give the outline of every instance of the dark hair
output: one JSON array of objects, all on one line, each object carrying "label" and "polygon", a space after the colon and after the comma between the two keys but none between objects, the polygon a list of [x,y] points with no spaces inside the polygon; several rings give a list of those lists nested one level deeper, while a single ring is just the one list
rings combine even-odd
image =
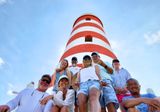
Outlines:
[{"label": "dark hair", "polygon": [[44,74],[41,78],[41,79],[46,78],[48,78],[51,83],[51,79],[52,79],[50,75],[48,74]]},{"label": "dark hair", "polygon": [[126,85],[128,85],[129,81],[134,81],[138,84],[139,84],[138,80],[134,79],[135,78],[131,78],[126,81]]},{"label": "dark hair", "polygon": [[92,56],[97,55],[98,57],[98,53],[96,52],[94,52],[90,55]]},{"label": "dark hair", "polygon": [[119,62],[117,63],[121,62],[117,59],[113,59],[112,63]]},{"label": "dark hair", "polygon": [[91,60],[91,57],[89,55],[85,55],[83,58],[83,60],[88,60],[86,59]]},{"label": "dark hair", "polygon": [[73,62],[73,60],[77,61],[77,57],[72,57],[71,61],[72,60]]}]

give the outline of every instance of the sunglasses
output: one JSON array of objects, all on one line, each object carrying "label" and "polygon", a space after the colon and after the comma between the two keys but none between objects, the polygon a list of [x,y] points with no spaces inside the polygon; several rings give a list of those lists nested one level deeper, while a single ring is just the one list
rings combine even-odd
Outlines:
[{"label": "sunglasses", "polygon": [[41,79],[41,81],[46,82],[47,84],[51,84],[49,83],[52,82],[46,79]]}]

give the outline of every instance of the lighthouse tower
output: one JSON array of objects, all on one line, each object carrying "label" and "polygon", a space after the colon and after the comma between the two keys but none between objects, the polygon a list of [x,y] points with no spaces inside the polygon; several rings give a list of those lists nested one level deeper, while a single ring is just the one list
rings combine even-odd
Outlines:
[{"label": "lighthouse tower", "polygon": [[71,58],[74,56],[78,58],[78,64],[81,65],[83,56],[86,55],[91,55],[92,52],[98,52],[102,60],[111,63],[112,58],[116,58],[115,54],[112,51],[110,44],[105,35],[105,31],[104,30],[102,21],[97,17],[94,15],[90,14],[86,14],[81,16],[77,19],[76,20],[73,25],[72,31],[70,35],[70,38],[67,43],[66,46],[64,53],[61,58],[60,60],[65,58],[66,59],[70,62]]}]

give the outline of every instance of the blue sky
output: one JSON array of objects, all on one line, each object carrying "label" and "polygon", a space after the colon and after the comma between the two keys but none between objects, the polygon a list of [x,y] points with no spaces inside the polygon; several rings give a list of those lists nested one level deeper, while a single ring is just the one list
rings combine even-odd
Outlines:
[{"label": "blue sky", "polygon": [[160,73],[160,52],[160,13],[159,15],[160,7],[160,0],[121,0],[117,1],[111,0],[0,0],[0,76],[1,74],[0,83],[0,104],[3,104],[15,96],[11,94],[11,90],[21,91],[31,81],[37,82],[43,73],[48,73],[52,74],[59,59],[64,50],[66,42],[69,39],[73,24],[76,18],[86,13],[92,13],[101,19],[104,25],[105,30],[107,34],[107,38],[111,43],[112,48],[114,52],[121,61],[121,65],[129,71],[133,77],[139,80],[142,87],[142,93],[144,93],[147,88],[152,88],[156,94],[160,96],[160,81],[159,77]]}]

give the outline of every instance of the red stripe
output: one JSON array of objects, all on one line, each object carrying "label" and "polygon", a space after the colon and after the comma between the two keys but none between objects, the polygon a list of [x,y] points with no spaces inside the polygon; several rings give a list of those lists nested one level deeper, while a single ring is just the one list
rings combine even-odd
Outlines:
[{"label": "red stripe", "polygon": [[82,31],[84,32],[80,32],[72,36],[67,43],[67,45],[71,43],[73,41],[78,38],[84,37],[88,35],[92,35],[91,36],[99,39],[105,42],[106,42],[106,45],[107,43],[110,47],[110,43],[109,42],[105,37],[98,33],[91,31]]},{"label": "red stripe", "polygon": [[78,45],[66,51],[63,55],[60,60],[65,58],[69,56],[77,53],[86,52],[92,52],[96,51],[100,53],[110,57],[114,59],[117,57],[113,54],[114,53],[109,50],[101,46],[93,44],[81,44],[83,45]]},{"label": "red stripe", "polygon": [[88,26],[96,27],[97,28],[104,32],[104,30],[102,29],[103,28],[98,25],[94,23],[87,22],[85,23],[80,24],[73,29],[71,33],[77,29],[81,27]]},{"label": "red stripe", "polygon": [[74,23],[73,26],[74,28],[75,24],[84,19],[89,18],[90,18],[98,22],[103,26],[103,24],[99,18],[93,15],[87,14],[88,15],[84,15],[80,16]]}]

